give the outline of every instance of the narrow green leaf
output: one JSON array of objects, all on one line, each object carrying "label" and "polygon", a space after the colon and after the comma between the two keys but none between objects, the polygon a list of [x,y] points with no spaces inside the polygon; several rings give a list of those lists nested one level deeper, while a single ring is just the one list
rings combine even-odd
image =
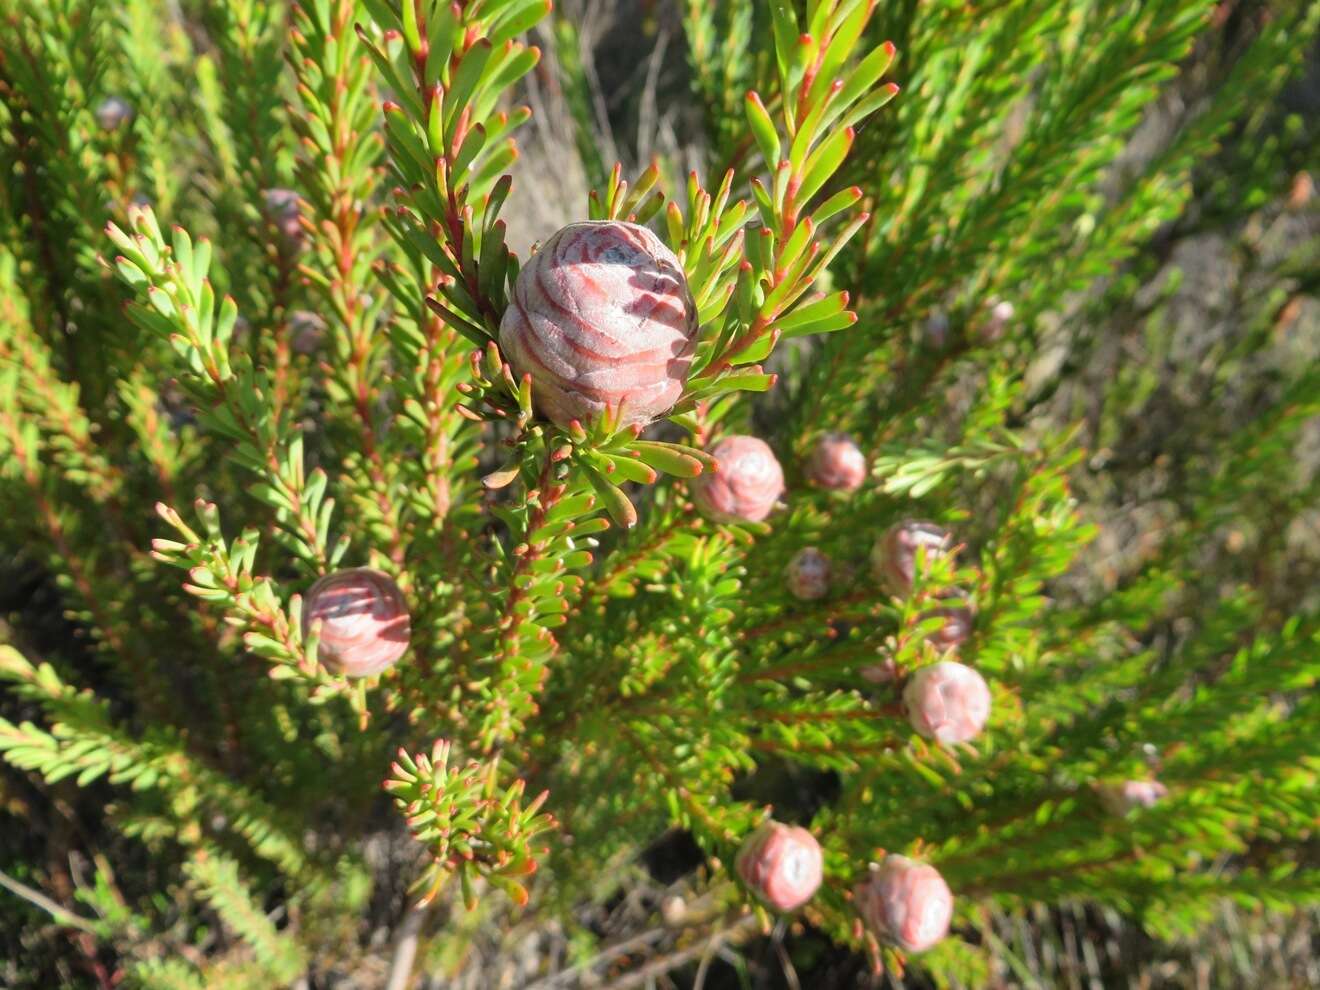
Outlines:
[{"label": "narrow green leaf", "polygon": [[768,167],[774,168],[780,160],[781,146],[780,139],[774,124],[759,95],[754,91],[749,91],[745,98],[746,115],[755,140]]},{"label": "narrow green leaf", "polygon": [[838,170],[852,146],[855,134],[852,128],[844,128],[834,133],[811,154],[807,161],[805,174],[798,192],[799,202],[807,203]]},{"label": "narrow green leaf", "polygon": [[615,523],[626,529],[635,525],[637,521],[636,509],[625,493],[591,469],[585,472],[593,488],[601,499],[603,505]]}]

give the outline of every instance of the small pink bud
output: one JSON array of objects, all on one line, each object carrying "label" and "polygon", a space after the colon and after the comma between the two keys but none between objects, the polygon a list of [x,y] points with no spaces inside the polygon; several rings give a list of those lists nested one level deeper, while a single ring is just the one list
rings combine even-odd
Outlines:
[{"label": "small pink bud", "polygon": [[948,553],[952,545],[951,533],[933,523],[906,519],[892,527],[874,544],[870,557],[873,576],[892,594],[902,596],[910,594],[915,578],[917,548],[924,548],[926,563]]},{"label": "small pink bud", "polygon": [[942,350],[948,342],[950,326],[950,319],[944,312],[935,311],[927,319],[925,325],[925,339],[928,346],[936,350]]},{"label": "small pink bud", "polygon": [[696,341],[697,311],[679,260],[652,232],[636,224],[613,221],[573,223],[554,234],[522,268],[500,327],[499,342],[508,362],[519,377],[530,373],[537,410],[565,429],[575,419],[586,425],[600,418],[607,406],[620,410],[619,427],[649,423],[672,408],[685,387]]},{"label": "small pink bud", "polygon": [[695,504],[706,516],[716,522],[761,521],[768,516],[784,489],[782,470],[770,447],[757,437],[734,435],[724,438],[709,451],[717,463],[717,470],[704,472],[691,481],[690,488]]},{"label": "small pink bud", "polygon": [[284,188],[271,188],[263,191],[263,196],[267,212],[274,217],[297,215],[299,211],[299,198],[296,191]]},{"label": "small pink bud", "polygon": [[128,102],[118,96],[112,96],[103,100],[95,109],[94,114],[97,124],[103,131],[112,132],[117,130],[132,120],[134,116],[134,109]]},{"label": "small pink bud", "polygon": [[903,698],[911,725],[921,736],[946,744],[965,743],[980,734],[990,715],[991,697],[987,684],[978,672],[962,664],[951,661],[942,661],[922,668],[912,675],[904,691]]},{"label": "small pink bud", "polygon": [[1298,210],[1303,208],[1315,198],[1316,192],[1316,183],[1313,177],[1306,171],[1299,171],[1293,178],[1290,188],[1287,204],[1291,209]]},{"label": "small pink bud", "polygon": [[865,455],[854,441],[844,433],[833,432],[825,434],[817,441],[807,465],[807,473],[812,483],[824,489],[850,492],[857,490],[865,481],[867,474],[867,464]]},{"label": "small pink bud", "polygon": [[935,867],[892,853],[878,866],[872,864],[869,876],[854,890],[856,908],[865,925],[879,938],[891,942],[907,952],[922,952],[932,947],[946,936],[952,916],[952,893]]},{"label": "small pink bud", "polygon": [[1098,789],[1099,796],[1106,809],[1112,814],[1122,817],[1139,808],[1150,808],[1168,795],[1167,788],[1157,780],[1146,780],[1130,780],[1115,784],[1101,785]]},{"label": "small pink bud", "polygon": [[665,924],[673,927],[681,924],[687,915],[687,904],[681,896],[672,895],[662,900],[660,906],[660,915]]},{"label": "small pink bud", "polygon": [[830,558],[814,547],[806,547],[797,553],[790,561],[786,570],[786,581],[788,589],[793,596],[804,601],[816,600],[825,597],[829,590],[832,568]]},{"label": "small pink bud", "polygon": [[297,247],[301,245],[304,234],[300,221],[300,208],[298,194],[292,190],[280,188],[271,188],[263,192],[267,216],[283,238],[288,246]]},{"label": "small pink bud", "polygon": [[353,677],[373,676],[393,665],[408,648],[410,633],[410,618],[402,592],[389,576],[369,568],[356,568],[336,572],[322,577],[307,592],[302,615],[304,635],[308,635],[315,620],[322,620],[318,658],[328,669]]},{"label": "small pink bud", "polygon": [[875,684],[884,684],[891,683],[899,678],[897,665],[892,657],[888,657],[878,664],[873,664],[860,668],[859,673],[866,680]]},{"label": "small pink bud", "polygon": [[989,314],[980,331],[982,338],[987,342],[993,343],[1001,338],[1015,314],[1015,308],[1011,302],[993,299],[989,303]]},{"label": "small pink bud", "polygon": [[765,905],[778,912],[792,911],[809,901],[821,883],[823,862],[820,846],[810,832],[800,827],[790,826],[771,820],[764,823],[747,837],[735,861],[735,867],[742,880]]},{"label": "small pink bud", "polygon": [[952,603],[922,613],[921,620],[937,617],[945,619],[943,625],[936,631],[928,635],[927,639],[941,654],[956,649],[964,643],[970,636],[974,619],[974,610],[970,602],[961,592],[953,591],[941,596]]},{"label": "small pink bud", "polygon": [[309,355],[319,350],[324,340],[327,327],[325,320],[319,315],[313,312],[304,310],[296,310],[289,313],[288,320],[293,350],[298,354]]}]

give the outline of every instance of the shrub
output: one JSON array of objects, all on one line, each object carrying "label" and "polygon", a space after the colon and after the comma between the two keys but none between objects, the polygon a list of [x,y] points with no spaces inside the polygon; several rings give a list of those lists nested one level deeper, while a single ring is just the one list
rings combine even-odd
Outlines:
[{"label": "shrub", "polygon": [[[1315,356],[1278,367],[1245,401],[1224,380],[1253,371],[1314,282],[1315,232],[1270,249],[1243,332],[1217,344],[1203,388],[1251,415],[1195,423],[1162,526],[1141,524],[1108,574],[1093,562],[1114,457],[1159,385],[1140,364],[1087,391],[1085,363],[1120,337],[1105,321],[1124,313],[1158,352],[1173,280],[1153,281],[1164,245],[1205,223],[1230,230],[1282,188],[1315,126],[1268,110],[1320,19],[1308,2],[1213,7],[1199,0],[1050,0],[991,8],[850,0],[680,5],[694,96],[704,110],[703,167],[683,177],[669,160],[607,167],[571,18],[545,0],[233,0],[223,3],[0,1],[0,542],[13,582],[52,589],[68,625],[54,631],[29,607],[0,629],[4,814],[28,826],[4,840],[13,985],[266,986],[355,966],[371,948],[363,919],[384,900],[404,980],[420,933],[437,960],[472,931],[461,911],[536,909],[563,917],[632,883],[639,850],[681,829],[700,853],[685,882],[710,902],[691,960],[772,920],[766,896],[734,862],[745,842],[797,825],[823,854],[823,881],[792,918],[896,973],[914,963],[940,981],[983,982],[996,959],[992,919],[1034,905],[1078,901],[1116,908],[1157,936],[1192,933],[1224,900],[1284,910],[1316,899],[1303,842],[1315,824],[1317,606],[1213,558],[1229,531],[1252,530],[1258,567],[1298,567],[1284,532],[1314,502],[1316,475],[1293,452],[1320,404]],[[591,194],[571,225],[526,258],[511,197],[524,85],[562,86]],[[1128,145],[1144,115],[1175,85],[1190,107],[1170,132]],[[805,547],[823,559],[824,593],[796,594]],[[402,860],[372,852],[395,821],[416,839]],[[548,75],[528,31],[558,43],[557,75]],[[401,909],[400,882],[446,917]]]}]

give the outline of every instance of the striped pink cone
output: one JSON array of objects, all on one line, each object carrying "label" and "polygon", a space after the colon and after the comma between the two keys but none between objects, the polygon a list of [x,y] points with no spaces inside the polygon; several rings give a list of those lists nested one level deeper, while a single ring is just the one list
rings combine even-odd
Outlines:
[{"label": "striped pink cone", "polygon": [[941,556],[949,552],[953,540],[949,532],[933,523],[906,519],[892,527],[874,544],[871,555],[872,572],[875,578],[894,595],[905,596],[911,592],[915,578],[917,548],[923,548],[928,562],[937,555]]},{"label": "striped pink cone", "polygon": [[867,464],[865,454],[847,434],[834,432],[823,435],[816,443],[807,465],[807,476],[816,486],[830,490],[852,492],[860,488],[867,476]]},{"label": "striped pink cone", "polygon": [[788,589],[793,596],[804,601],[818,600],[828,593],[831,579],[832,567],[829,557],[814,547],[806,547],[797,553],[790,561],[787,567],[785,577]]},{"label": "striped pink cone", "polygon": [[541,414],[565,428],[574,418],[587,425],[609,408],[620,410],[620,426],[645,425],[670,410],[686,384],[697,332],[696,308],[678,258],[650,231],[636,224],[610,221],[573,223],[554,234],[520,271],[498,337],[506,359],[518,375],[531,374],[534,399]]},{"label": "striped pink cone", "polygon": [[735,861],[735,867],[742,880],[765,905],[778,912],[792,911],[811,899],[822,880],[823,858],[819,844],[807,829],[768,820],[747,837]]},{"label": "striped pink cone", "polygon": [[690,488],[694,501],[704,515],[716,522],[762,521],[767,517],[784,490],[783,471],[769,446],[759,439],[751,436],[735,435],[724,438],[709,451],[717,463],[717,470],[704,472],[691,481]]},{"label": "striped pink cone", "polygon": [[869,876],[854,890],[854,903],[864,923],[878,938],[890,942],[907,952],[922,952],[932,947],[947,935],[952,915],[953,898],[949,887],[935,868],[900,855],[888,855],[879,866],[873,864]]},{"label": "striped pink cone", "polygon": [[912,675],[904,691],[903,698],[911,726],[923,737],[950,745],[969,741],[980,734],[988,720],[991,706],[991,695],[987,684],[980,674],[971,668],[952,661],[941,661],[922,668]]},{"label": "striped pink cone", "polygon": [[398,586],[389,576],[370,568],[354,568],[322,576],[307,592],[303,606],[302,619],[304,636],[309,635],[314,620],[322,621],[317,658],[330,670],[352,677],[373,676],[393,665],[409,647],[410,619],[406,603]]}]

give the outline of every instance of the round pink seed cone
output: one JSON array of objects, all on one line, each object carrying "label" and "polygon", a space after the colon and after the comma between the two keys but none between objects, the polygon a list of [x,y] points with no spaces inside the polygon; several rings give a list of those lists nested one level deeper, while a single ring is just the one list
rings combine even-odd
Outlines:
[{"label": "round pink seed cone", "polygon": [[951,661],[941,661],[922,668],[912,675],[904,692],[903,698],[911,725],[923,737],[950,745],[969,741],[979,735],[988,720],[991,704],[991,695],[985,680],[973,668]]},{"label": "round pink seed cone", "polygon": [[814,547],[806,547],[797,553],[790,561],[786,569],[785,580],[790,593],[795,597],[804,601],[817,600],[826,596],[829,590],[832,568],[830,558]]},{"label": "round pink seed cone", "polygon": [[302,612],[303,634],[309,635],[313,621],[322,621],[318,658],[329,670],[353,677],[365,677],[377,674],[394,664],[409,647],[410,619],[406,603],[396,583],[386,575],[370,568],[354,568],[322,576],[307,592]]},{"label": "round pink seed cone", "polygon": [[288,248],[297,249],[302,245],[305,233],[301,225],[299,196],[295,191],[281,188],[272,188],[264,191],[264,200],[267,214],[271,223],[276,227]]},{"label": "round pink seed cone", "polygon": [[854,891],[856,908],[864,923],[878,938],[888,941],[909,952],[921,952],[929,949],[946,936],[952,916],[952,893],[936,868],[899,855],[887,855],[880,866],[872,866],[870,874]]},{"label": "round pink seed cone", "polygon": [[924,549],[927,563],[936,556],[948,553],[952,545],[952,538],[949,532],[933,523],[906,519],[892,527],[874,544],[871,555],[872,574],[892,595],[905,596],[910,593],[915,579],[916,557],[919,547]]},{"label": "round pink seed cone", "polygon": [[717,522],[762,521],[768,516],[784,489],[782,469],[769,446],[756,437],[736,435],[724,438],[709,451],[719,464],[716,472],[706,471],[691,481],[690,488],[694,501],[705,516]]},{"label": "round pink seed cone", "polygon": [[867,475],[867,463],[864,453],[850,437],[845,434],[836,432],[823,435],[816,443],[807,465],[807,474],[812,483],[824,489],[847,492],[856,491],[864,482]]},{"label": "round pink seed cone", "polygon": [[823,862],[822,852],[815,838],[805,829],[768,820],[747,837],[735,861],[735,867],[740,877],[765,905],[778,912],[792,911],[809,901],[821,883]]},{"label": "round pink seed cone", "polygon": [[122,98],[117,96],[110,96],[99,103],[94,112],[95,119],[99,127],[104,131],[110,132],[115,131],[133,119],[134,111],[132,105]]},{"label": "round pink seed cone", "polygon": [[563,428],[575,419],[588,425],[609,407],[620,410],[620,426],[649,423],[672,408],[684,388],[696,342],[697,312],[678,258],[652,232],[636,224],[612,221],[574,223],[558,231],[529,259],[518,275],[510,304],[501,322],[498,342],[516,375],[531,374],[537,410]]}]

